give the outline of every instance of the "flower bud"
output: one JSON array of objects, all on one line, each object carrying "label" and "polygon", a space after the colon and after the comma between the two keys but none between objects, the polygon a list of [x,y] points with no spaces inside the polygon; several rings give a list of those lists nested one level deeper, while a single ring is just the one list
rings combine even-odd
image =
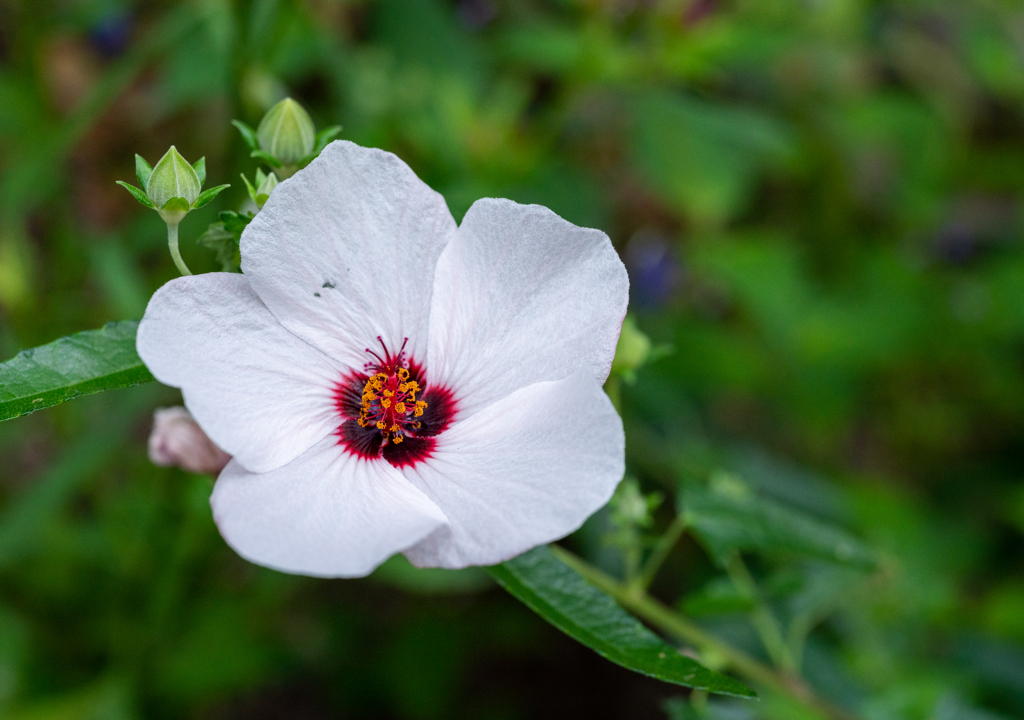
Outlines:
[{"label": "flower bud", "polygon": [[260,150],[274,157],[284,166],[294,166],[313,152],[316,142],[316,134],[314,125],[309,115],[302,106],[291,98],[286,98],[275,105],[267,112],[257,127],[256,136]]},{"label": "flower bud", "polygon": [[218,474],[232,458],[212,442],[184,407],[177,406],[168,408],[158,408],[154,413],[154,424],[148,443],[148,452],[150,460],[156,465],[165,467],[176,466],[189,472],[201,474]]},{"label": "flower bud", "polygon": [[194,204],[200,195],[202,183],[195,169],[178,152],[173,145],[154,167],[147,183],[146,194],[158,209],[164,209],[169,201],[176,198],[184,198],[186,210]]}]

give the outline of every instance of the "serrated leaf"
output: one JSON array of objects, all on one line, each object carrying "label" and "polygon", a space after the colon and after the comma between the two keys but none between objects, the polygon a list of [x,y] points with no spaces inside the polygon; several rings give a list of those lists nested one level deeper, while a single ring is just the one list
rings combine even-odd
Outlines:
[{"label": "serrated leaf", "polygon": [[116,181],[116,183],[127,189],[138,202],[148,208],[152,209],[156,209],[156,205],[152,202],[144,192],[138,188],[122,181]]},{"label": "serrated leaf", "polygon": [[723,564],[734,550],[790,553],[869,570],[877,567],[873,553],[856,538],[844,530],[808,514],[751,492],[725,492],[692,485],[681,492],[681,502],[688,526],[717,561]]},{"label": "serrated leaf", "polygon": [[256,131],[245,123],[241,121],[233,119],[231,122],[239,131],[243,138],[244,142],[248,145],[251,150],[258,150],[258,144]]},{"label": "serrated leaf", "polygon": [[135,340],[138,321],[109,322],[101,329],[81,332],[39,347],[23,351],[12,359],[0,365],[0,420],[5,420],[59,404],[76,397],[101,391],[140,384],[154,380],[136,352]]},{"label": "serrated leaf", "polygon": [[199,179],[200,185],[201,186],[205,184],[206,176],[206,171],[205,156],[196,161],[192,166],[196,173]]},{"label": "serrated leaf", "polygon": [[281,168],[281,162],[276,158],[268,153],[261,150],[254,150],[249,154],[253,158],[259,159],[266,163],[272,167],[277,168]]},{"label": "serrated leaf", "polygon": [[229,183],[208,189],[200,194],[192,208],[195,209],[201,208],[210,202],[222,191],[230,187]]},{"label": "serrated leaf", "polygon": [[509,592],[553,625],[607,659],[633,671],[671,683],[734,696],[755,697],[755,693],[734,679],[707,669],[661,639],[624,610],[609,596],[589,583],[578,573],[555,557],[546,545],[523,554],[514,559],[487,569],[491,576]]},{"label": "serrated leaf", "polygon": [[145,159],[138,154],[135,155],[136,174],[142,188],[145,191],[148,185],[149,179],[152,173],[152,168]]}]

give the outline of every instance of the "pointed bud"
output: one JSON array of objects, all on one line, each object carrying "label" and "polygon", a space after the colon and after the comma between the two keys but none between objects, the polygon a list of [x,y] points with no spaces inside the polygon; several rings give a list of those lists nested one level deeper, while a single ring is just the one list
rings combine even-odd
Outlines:
[{"label": "pointed bud", "polygon": [[158,408],[154,413],[154,422],[148,445],[150,461],[159,466],[176,466],[192,473],[218,474],[232,458],[212,442],[195,421],[186,408],[179,406],[168,408]]},{"label": "pointed bud", "polygon": [[291,98],[286,98],[275,105],[269,110],[261,121],[256,131],[256,135],[260,150],[274,157],[284,166],[295,166],[314,151],[316,139],[315,127],[309,115],[302,106]]},{"label": "pointed bud", "polygon": [[259,185],[256,190],[256,202],[261,210],[273,190],[279,183],[278,179],[274,172],[270,172]]},{"label": "pointed bud", "polygon": [[154,167],[148,180],[146,191],[148,196],[158,208],[162,209],[172,199],[183,198],[189,207],[195,202],[201,193],[201,182],[194,168],[177,152],[176,147],[172,146]]}]

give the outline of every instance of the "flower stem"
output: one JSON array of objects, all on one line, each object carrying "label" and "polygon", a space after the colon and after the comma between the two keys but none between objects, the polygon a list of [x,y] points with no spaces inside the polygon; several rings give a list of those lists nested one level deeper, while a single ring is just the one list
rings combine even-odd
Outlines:
[{"label": "flower stem", "polygon": [[578,572],[593,585],[612,596],[619,604],[661,630],[698,649],[721,657],[739,674],[753,683],[793,698],[805,706],[829,720],[857,720],[856,716],[823,700],[799,677],[791,673],[778,672],[746,653],[717,638],[657,600],[620,582],[561,547],[552,544],[551,549],[560,560]]},{"label": "flower stem", "polygon": [[640,590],[646,591],[666,558],[686,529],[687,521],[684,513],[679,513],[659,540],[636,580],[631,586]]},{"label": "flower stem", "polygon": [[178,239],[178,223],[167,223],[168,237],[168,245],[170,253],[175,264],[182,276],[193,275],[180,255]]}]

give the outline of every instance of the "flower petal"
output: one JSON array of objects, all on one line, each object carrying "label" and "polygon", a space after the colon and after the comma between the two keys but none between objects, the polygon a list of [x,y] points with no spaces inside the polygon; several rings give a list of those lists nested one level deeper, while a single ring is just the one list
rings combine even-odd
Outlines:
[{"label": "flower petal", "polygon": [[335,383],[342,375],[337,364],[284,329],[256,296],[244,275],[225,273],[212,273],[175,279],[154,293],[138,329],[137,350],[148,368],[162,383],[181,388],[186,406],[209,437],[245,467],[256,472],[270,470],[293,460],[337,427],[340,423],[333,397]]},{"label": "flower petal", "polygon": [[602,231],[576,227],[542,206],[520,205],[508,200],[483,199],[471,206],[457,233],[438,261],[430,322],[429,383],[440,383],[454,390],[461,412],[472,412],[534,382],[562,379],[584,367],[601,384],[609,373],[628,300],[628,274],[606,235]]},{"label": "flower petal", "polygon": [[433,502],[386,462],[361,460],[343,451],[333,436],[324,439],[295,461],[268,473],[251,474],[233,460],[218,479],[211,500],[215,521],[228,544],[240,555],[253,562],[282,571],[325,577],[354,577],[366,575],[391,555],[406,549],[446,522],[445,516]]},{"label": "flower petal", "polygon": [[624,473],[624,437],[621,419],[589,371],[581,371],[561,381],[532,384],[487,407],[438,436],[434,456],[404,471],[405,476],[424,492],[442,509],[450,522],[405,553],[416,566],[458,567],[493,564],[510,558],[535,546],[564,536],[579,527],[588,516],[607,502]]},{"label": "flower petal", "polygon": [[262,300],[284,326],[311,344],[356,370],[368,359],[364,349],[379,335],[396,351],[406,336],[409,340],[408,351],[422,359],[425,354],[433,271],[438,257],[456,227],[443,198],[416,177],[412,170],[393,154],[336,140],[308,167],[276,187],[266,205],[246,229],[241,242],[242,268]]}]

